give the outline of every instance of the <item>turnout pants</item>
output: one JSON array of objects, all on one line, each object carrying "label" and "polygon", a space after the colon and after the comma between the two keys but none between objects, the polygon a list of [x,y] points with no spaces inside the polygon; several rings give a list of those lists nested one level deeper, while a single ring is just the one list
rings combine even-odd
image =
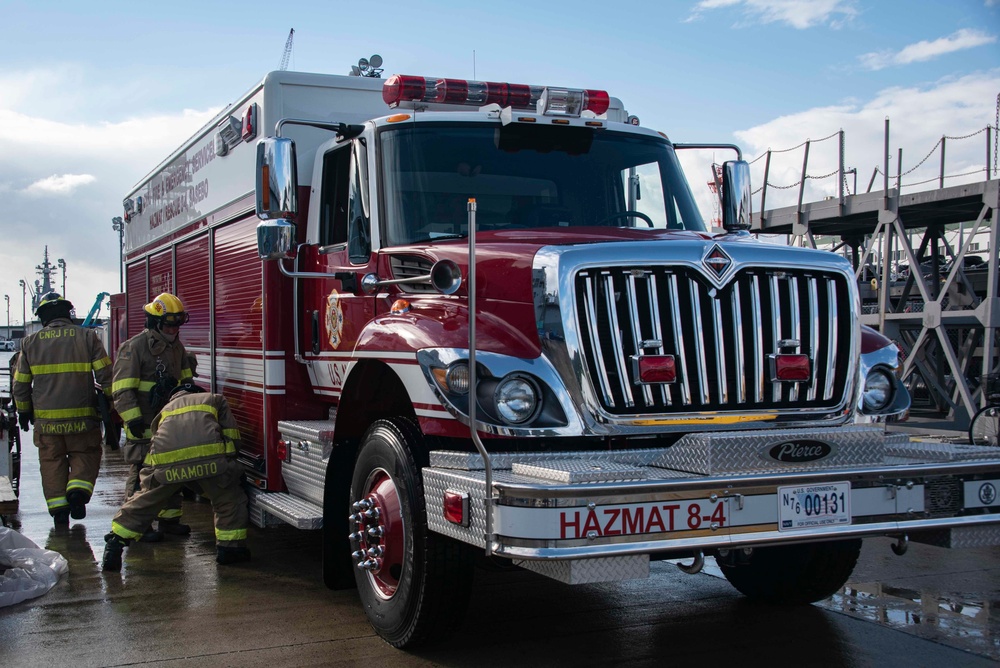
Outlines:
[{"label": "turnout pants", "polygon": [[33,441],[38,449],[39,461],[43,492],[50,515],[70,507],[66,496],[69,492],[78,491],[83,493],[87,502],[92,496],[102,457],[101,436],[100,427],[78,434],[61,435],[41,434],[37,429],[33,433]]},{"label": "turnout pants", "polygon": [[[247,496],[240,483],[242,472],[235,462],[231,469],[214,477],[194,481],[211,501],[215,517],[215,534],[218,547],[240,547],[245,545],[248,523]],[[112,521],[112,533],[128,541],[139,539],[166,500],[179,493],[184,485],[179,483],[161,484],[154,478],[155,467],[143,467],[139,475],[139,488],[123,505]]]},{"label": "turnout pants", "polygon": [[[126,499],[130,498],[140,488],[140,472],[144,466],[141,462],[150,449],[150,440],[136,441],[127,438],[126,445],[127,457],[126,462],[133,458],[140,458],[139,463],[132,463],[126,481]],[[183,495],[179,487],[177,493],[166,499],[154,519],[180,520],[182,516],[182,509]]]}]

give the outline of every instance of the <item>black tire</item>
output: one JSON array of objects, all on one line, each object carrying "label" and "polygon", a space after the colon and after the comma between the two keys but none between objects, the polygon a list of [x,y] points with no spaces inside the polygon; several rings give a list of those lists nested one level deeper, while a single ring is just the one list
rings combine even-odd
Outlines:
[{"label": "black tire", "polygon": [[991,405],[983,408],[975,414],[970,424],[969,433],[969,440],[973,445],[997,447],[998,443],[998,433],[1000,433],[1000,405]]},{"label": "black tire", "polygon": [[[464,617],[469,598],[473,571],[472,552],[456,541],[428,531],[420,466],[427,463],[420,431],[412,421],[394,418],[375,421],[363,438],[352,476],[350,498],[354,503],[374,499],[373,507],[379,508],[378,520],[355,521],[355,531],[363,533],[376,522],[385,528],[385,536],[376,540],[351,540],[357,550],[379,547],[385,550],[376,573],[356,566],[354,572],[360,598],[371,625],[386,642],[398,648],[411,648],[457,629]],[[365,512],[351,506],[350,513]],[[362,563],[366,557],[355,557]]]},{"label": "black tire", "polygon": [[722,558],[717,560],[726,579],[739,591],[749,598],[769,603],[797,605],[811,603],[825,599],[839,591],[851,575],[859,557],[862,543],[861,539],[846,540],[784,546],[754,548],[747,561],[738,563]]}]

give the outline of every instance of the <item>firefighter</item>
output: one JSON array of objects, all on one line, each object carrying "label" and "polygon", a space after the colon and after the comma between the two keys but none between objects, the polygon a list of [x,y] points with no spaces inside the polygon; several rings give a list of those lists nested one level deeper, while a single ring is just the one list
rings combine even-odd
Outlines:
[{"label": "firefighter", "polygon": [[93,492],[102,457],[100,421],[94,387],[95,379],[107,396],[111,394],[111,361],[96,332],[73,324],[71,318],[72,304],[58,293],[50,292],[42,297],[35,312],[44,329],[23,339],[13,379],[12,394],[15,400],[20,428],[26,432],[34,424],[33,440],[38,449],[43,491],[48,509],[56,527],[68,527],[70,518],[83,519]]},{"label": "firefighter", "polygon": [[[179,339],[179,329],[190,318],[178,296],[164,292],[143,307],[146,317],[144,330],[121,345],[114,363],[113,388],[115,407],[126,426],[126,442],[123,452],[125,461],[132,465],[126,482],[126,499],[132,495],[139,487],[139,473],[149,448],[151,435],[150,426],[154,418],[166,402],[171,389],[193,378],[190,356]],[[179,491],[176,495],[167,499],[158,516],[158,532],[149,527],[143,540],[160,541],[165,533],[183,536],[190,534],[190,526],[181,523],[183,495]]]},{"label": "firefighter", "polygon": [[165,501],[187,486],[195,487],[212,501],[217,548],[216,561],[220,564],[230,564],[250,560],[250,552],[246,545],[248,521],[247,497],[241,483],[243,469],[236,459],[240,438],[236,423],[225,398],[220,394],[208,393],[192,383],[185,383],[173,389],[167,403],[151,425],[152,440],[140,474],[140,488],[125,503],[113,519],[111,532],[105,536],[106,546],[102,561],[103,571],[121,571],[123,550],[131,541],[141,539],[145,528]]}]

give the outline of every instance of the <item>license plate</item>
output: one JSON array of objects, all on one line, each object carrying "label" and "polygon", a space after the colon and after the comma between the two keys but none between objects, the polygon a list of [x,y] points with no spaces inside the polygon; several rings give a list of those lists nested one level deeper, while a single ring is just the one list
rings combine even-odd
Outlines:
[{"label": "license plate", "polygon": [[850,482],[839,482],[807,486],[778,487],[779,520],[778,525],[779,531],[791,531],[819,527],[851,524],[850,501]]}]

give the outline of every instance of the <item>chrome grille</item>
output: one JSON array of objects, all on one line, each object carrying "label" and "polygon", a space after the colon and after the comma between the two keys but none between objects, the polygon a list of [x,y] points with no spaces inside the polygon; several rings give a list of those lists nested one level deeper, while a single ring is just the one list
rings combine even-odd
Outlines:
[{"label": "chrome grille", "polygon": [[[792,409],[835,407],[842,401],[850,371],[847,357],[837,351],[851,349],[852,317],[849,293],[844,277],[832,272],[745,267],[724,288],[716,288],[698,271],[689,267],[654,267],[599,268],[580,271],[575,278],[577,315],[587,369],[592,385],[604,409],[613,414],[649,414],[709,410]],[[809,354],[814,377],[807,383],[773,382],[770,377],[768,356],[777,352]],[[644,384],[637,381],[633,358],[640,355],[674,355],[678,380],[672,383]],[[798,344],[779,348],[779,341]]]}]

